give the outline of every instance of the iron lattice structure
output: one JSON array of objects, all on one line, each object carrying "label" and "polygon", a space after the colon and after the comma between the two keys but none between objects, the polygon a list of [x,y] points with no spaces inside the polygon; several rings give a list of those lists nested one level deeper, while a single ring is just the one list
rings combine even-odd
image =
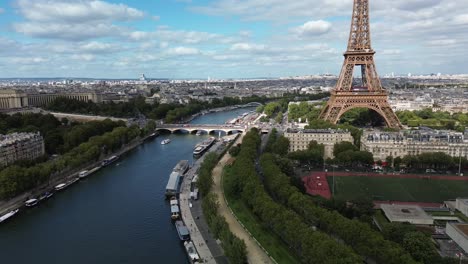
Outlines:
[{"label": "iron lattice structure", "polygon": [[[336,124],[344,113],[354,108],[365,108],[372,109],[383,117],[388,127],[393,128],[402,128],[400,121],[391,108],[388,102],[388,92],[383,88],[375,67],[374,58],[375,51],[371,48],[371,39],[369,21],[369,0],[354,0],[354,3],[350,33],[347,50],[344,54],[344,61],[340,75],[335,88],[331,91],[331,96],[326,106],[320,114],[320,118]],[[361,73],[361,78],[357,79],[353,78],[354,71],[356,67],[360,67]]]}]

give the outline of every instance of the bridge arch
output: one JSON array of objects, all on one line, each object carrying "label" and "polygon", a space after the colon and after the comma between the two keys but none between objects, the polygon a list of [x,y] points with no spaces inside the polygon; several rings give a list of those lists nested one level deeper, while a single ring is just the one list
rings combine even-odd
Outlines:
[{"label": "bridge arch", "polygon": [[171,133],[174,132],[170,129],[166,128],[156,128],[156,131],[163,132],[167,132]]},{"label": "bridge arch", "polygon": [[343,107],[336,118],[335,123],[334,121],[335,124],[338,123],[342,116],[347,112],[353,109],[358,108],[364,108],[372,110],[378,114],[384,121],[387,126],[387,127],[391,127],[391,123],[388,119],[384,112],[376,105],[370,104],[366,105],[349,105]]},{"label": "bridge arch", "polygon": [[244,105],[244,106],[248,107],[249,106],[263,106],[263,104],[259,102],[251,102]]}]

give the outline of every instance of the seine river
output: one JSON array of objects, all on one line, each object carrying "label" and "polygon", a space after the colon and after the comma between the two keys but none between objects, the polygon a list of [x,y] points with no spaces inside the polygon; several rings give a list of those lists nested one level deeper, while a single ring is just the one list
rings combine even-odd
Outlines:
[{"label": "seine river", "polygon": [[[0,226],[0,263],[30,264],[37,263],[89,264],[94,263],[104,264],[123,263],[187,263],[187,258],[182,245],[178,239],[175,228],[170,219],[170,207],[164,199],[164,191],[169,174],[177,162],[182,159],[192,160],[193,146],[206,137],[184,134],[166,134],[144,144],[123,156],[119,161],[103,169],[63,191],[54,195],[51,199],[34,208],[20,212],[20,214]],[[208,114],[197,118],[191,123],[220,124],[254,108],[244,108],[226,112]],[[173,141],[167,145],[161,145],[160,141],[168,137]]]}]

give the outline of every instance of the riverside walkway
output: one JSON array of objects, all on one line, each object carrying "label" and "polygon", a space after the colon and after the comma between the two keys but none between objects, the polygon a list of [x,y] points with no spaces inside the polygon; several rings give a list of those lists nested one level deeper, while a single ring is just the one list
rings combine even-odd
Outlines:
[{"label": "riverside walkway", "polygon": [[[221,260],[223,254],[219,245],[213,242],[214,240],[208,231],[206,226],[202,227],[201,221],[197,221],[198,218],[202,217],[201,206],[200,201],[193,201],[193,204],[197,203],[197,208],[189,206],[192,204],[190,195],[191,189],[191,181],[198,170],[206,155],[205,153],[201,158],[197,160],[184,177],[181,186],[179,197],[179,201],[182,218],[185,224],[190,231],[190,236],[196,248],[200,258],[205,263],[217,263],[216,259],[220,258],[218,262],[226,262]],[[220,148],[222,144],[221,142],[217,142],[214,146],[212,146],[208,152],[216,151]]]},{"label": "riverside walkway", "polygon": [[[213,191],[217,196],[219,204],[219,208],[218,211],[226,220],[232,233],[245,242],[247,250],[247,258],[249,263],[274,263],[272,259],[268,256],[255,239],[251,235],[241,224],[234,215],[231,210],[228,206],[226,201],[224,195],[222,184],[222,175],[223,169],[227,162],[231,159],[231,155],[228,153],[226,153],[213,170],[213,176],[214,182]],[[244,134],[242,134],[234,144],[235,145],[242,142]]]}]

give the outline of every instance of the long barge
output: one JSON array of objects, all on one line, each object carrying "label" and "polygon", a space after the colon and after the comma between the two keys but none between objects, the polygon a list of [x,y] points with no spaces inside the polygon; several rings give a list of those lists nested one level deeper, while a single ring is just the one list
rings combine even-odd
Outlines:
[{"label": "long barge", "polygon": [[210,138],[204,141],[196,146],[193,152],[193,154],[195,157],[199,157],[200,156],[212,146],[216,139],[215,137],[210,137]]},{"label": "long barge", "polygon": [[177,163],[177,164],[173,169],[173,170],[169,176],[169,179],[166,188],[166,193],[165,191],[166,198],[177,195],[179,191],[180,181],[180,180],[188,170],[189,168],[189,161],[187,160],[182,160]]}]

